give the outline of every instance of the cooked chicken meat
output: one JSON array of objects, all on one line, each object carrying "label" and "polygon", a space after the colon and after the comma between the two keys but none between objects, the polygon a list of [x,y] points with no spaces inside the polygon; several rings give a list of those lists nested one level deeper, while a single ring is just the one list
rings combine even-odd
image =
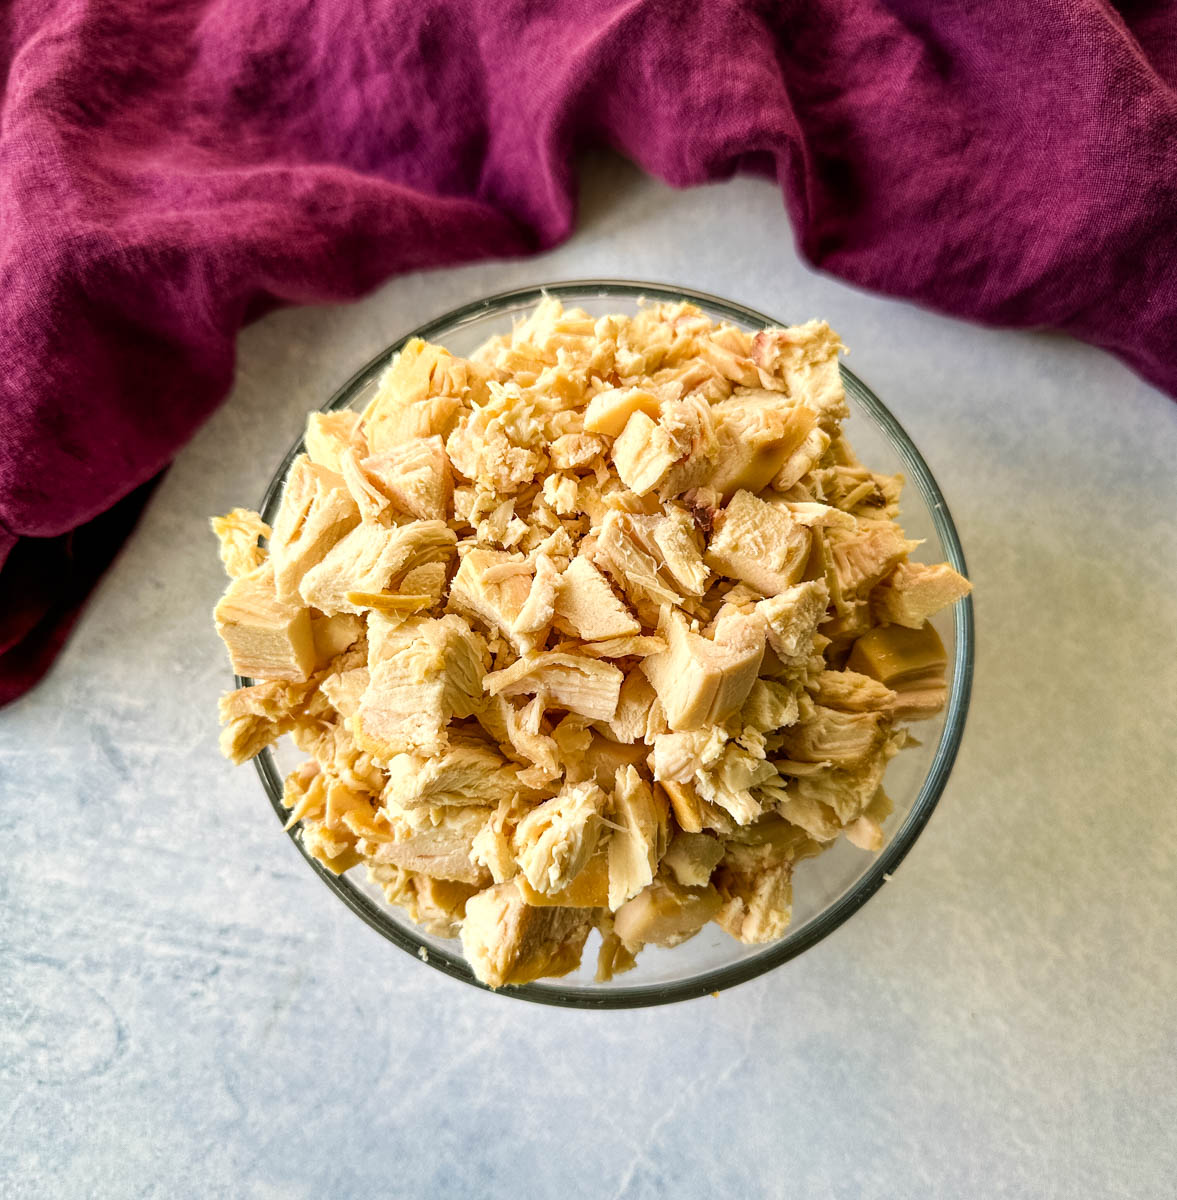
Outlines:
[{"label": "cooked chicken meat", "polygon": [[789,925],[796,865],[842,838],[870,852],[882,847],[891,806],[882,784],[910,721],[935,714],[945,703],[945,649],[929,619],[970,590],[949,564],[917,564],[898,520],[902,477],[877,474],[857,460],[841,429],[847,411],[838,363],[842,343],[823,321],[749,334],[680,302],[597,318],[546,298],[527,319],[465,359],[415,338],[392,359],[366,412],[312,413],[270,530],[257,513],[239,508],[213,522],[230,583],[214,614],[236,672],[255,681],[222,697],[222,752],[241,763],[287,734],[308,759],[285,780],[284,803],[308,853],[336,875],[363,866],[388,900],[435,938],[459,938],[475,976],[492,989],[576,971],[591,930],[599,931],[598,980],[630,970],[644,945],[676,946],[711,923],[742,943],[773,941]]}]

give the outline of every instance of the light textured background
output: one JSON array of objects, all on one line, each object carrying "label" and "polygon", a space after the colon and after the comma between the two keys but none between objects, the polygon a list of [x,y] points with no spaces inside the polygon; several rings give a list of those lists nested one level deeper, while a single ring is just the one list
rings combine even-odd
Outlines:
[{"label": "light textured background", "polygon": [[[1174,818],[1177,592],[1177,406],[1100,353],[1051,335],[984,331],[863,294],[812,273],[796,259],[776,190],[748,180],[677,194],[606,158],[587,167],[578,234],[545,258],[400,278],[355,307],[280,312],[243,333],[235,393],[178,460],[49,679],[0,718],[0,1193],[6,1197],[214,1197],[425,1196],[1172,1197],[1177,1176],[1177,827]],[[714,998],[633,1013],[559,1012],[481,993],[432,972],[382,940],[332,899],[281,833],[251,768],[233,770],[216,755],[215,700],[229,678],[208,614],[223,584],[206,517],[258,498],[304,415],[360,364],[406,328],[482,293],[592,273],[664,280],[713,291],[790,319],[826,315],[853,349],[852,365],[901,419],[935,470],[961,532],[976,588],[979,650],[972,716],[957,767],[935,818],[893,881],[833,937],[780,971]]]}]

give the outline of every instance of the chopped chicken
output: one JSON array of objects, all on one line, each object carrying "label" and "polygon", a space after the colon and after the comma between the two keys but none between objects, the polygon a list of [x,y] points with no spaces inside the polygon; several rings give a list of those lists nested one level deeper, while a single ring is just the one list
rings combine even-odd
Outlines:
[{"label": "chopped chicken", "polygon": [[479,368],[419,339],[412,339],[396,357],[382,379],[376,396],[363,414],[362,423],[370,452],[375,455],[413,439],[448,435],[467,403],[485,396],[485,380]]},{"label": "chopped chicken", "polygon": [[680,830],[673,837],[662,860],[662,864],[681,887],[706,887],[710,881],[713,871],[724,855],[724,843],[712,835],[699,832],[691,833]]},{"label": "chopped chicken", "polygon": [[360,523],[360,513],[340,474],[310,460],[304,455],[295,459],[287,478],[281,503],[269,542],[270,559],[274,568],[277,593],[284,600],[297,600],[299,586],[306,572],[321,561],[336,543]]},{"label": "chopped chicken", "polygon": [[784,659],[808,657],[811,652],[815,635],[829,605],[829,589],[823,581],[807,581],[789,587],[758,603],[757,610],[766,621],[768,642],[773,651]]},{"label": "chopped chicken", "polygon": [[492,988],[575,971],[591,928],[602,935],[595,976],[603,983],[632,968],[643,945],[676,946],[711,921],[750,946],[780,938],[790,921],[794,866],[844,839],[872,853],[883,847],[891,805],[883,785],[889,762],[908,739],[905,724],[944,707],[946,652],[928,618],[970,590],[949,564],[919,565],[898,521],[903,477],[870,471],[847,442],[839,340],[824,322],[753,333],[712,320],[687,301],[641,306],[636,314],[595,317],[546,297],[528,318],[464,359],[414,338],[393,358],[367,411],[312,413],[269,531],[258,514],[238,508],[213,523],[230,583],[215,616],[236,670],[259,681],[223,696],[221,751],[240,763],[287,735],[307,760],[286,777],[283,803],[308,855],[337,875],[362,865],[387,899],[434,937],[459,937],[475,976]]},{"label": "chopped chicken", "polygon": [[853,533],[838,529],[828,531],[827,538],[840,592],[844,596],[852,596],[866,593],[920,544],[905,538],[900,527],[891,521],[863,520]]},{"label": "chopped chicken", "polygon": [[607,572],[638,610],[640,616],[644,606],[656,614],[660,605],[676,606],[682,599],[671,585],[659,576],[659,563],[641,545],[632,520],[627,514],[611,509],[604,517],[590,553],[593,562]]},{"label": "chopped chicken", "polygon": [[366,522],[357,526],[337,543],[317,564],[305,572],[298,591],[305,603],[329,614],[344,612],[357,613],[373,605],[348,599],[349,593],[367,596],[381,593],[390,588],[398,577],[427,562],[448,559],[457,543],[455,533],[442,521],[419,521],[412,524],[392,527]]},{"label": "chopped chicken", "polygon": [[714,918],[722,906],[722,899],[714,887],[684,888],[668,876],[660,874],[658,878],[618,909],[614,915],[614,930],[625,946],[636,953],[643,945],[676,946],[696,935],[706,923]]},{"label": "chopped chicken", "polygon": [[758,493],[767,487],[796,453],[816,424],[817,416],[810,408],[787,399],[778,392],[755,390],[721,402],[713,408],[719,445],[714,469],[708,481],[709,486],[726,498],[741,490]]},{"label": "chopped chicken", "polygon": [[379,454],[368,457],[362,464],[364,471],[399,512],[421,520],[446,520],[453,507],[453,480],[443,441],[437,435],[409,439]]},{"label": "chopped chicken", "polygon": [[846,664],[848,669],[861,672],[883,683],[897,695],[894,710],[895,719],[918,719],[933,715],[943,707],[946,699],[944,676],[947,656],[938,634],[929,622],[920,629],[912,630],[900,625],[876,626],[857,639]]},{"label": "chopped chicken", "polygon": [[612,457],[618,476],[639,497],[656,490],[663,499],[668,499],[702,482],[706,477],[716,456],[718,443],[709,406],[694,396],[663,403],[657,423],[639,409],[634,411],[612,446]]},{"label": "chopped chicken", "polygon": [[816,703],[845,712],[886,712],[893,709],[897,698],[894,692],[871,677],[851,670],[835,671],[824,670],[816,678],[813,694]]},{"label": "chopped chicken", "polygon": [[224,516],[211,519],[211,527],[220,544],[220,555],[227,574],[232,578],[239,578],[250,573],[265,562],[266,552],[257,544],[260,537],[270,538],[271,530],[255,511],[240,508],[236,508]]},{"label": "chopped chicken", "polygon": [[345,719],[354,716],[358,710],[361,699],[370,681],[370,673],[365,665],[327,675],[320,684],[320,690],[335,710]]},{"label": "chopped chicken", "polygon": [[384,761],[401,752],[431,754],[443,752],[448,743],[446,725],[453,717],[464,718],[475,713],[481,701],[486,661],[486,642],[460,617],[450,615],[439,619],[412,618],[391,630],[382,640],[369,642],[370,681],[353,720],[354,736],[361,747]]},{"label": "chopped chicken", "polygon": [[475,884],[485,881],[484,868],[471,858],[474,839],[488,820],[486,809],[454,806],[439,809],[425,824],[414,825],[398,814],[390,819],[391,839],[378,841],[362,839],[356,845],[369,861],[397,866],[437,878]]},{"label": "chopped chicken", "polygon": [[708,566],[717,573],[746,583],[766,596],[775,596],[799,580],[809,557],[810,535],[806,528],[794,521],[786,509],[741,490],[737,492],[715,519],[714,530],[704,558]]},{"label": "chopped chicken", "polygon": [[789,757],[801,762],[826,763],[852,768],[859,765],[880,746],[885,735],[883,714],[879,712],[843,712],[814,703],[806,697],[801,700],[801,715],[799,721],[782,733],[782,744]]},{"label": "chopped chicken", "polygon": [[944,608],[969,594],[972,585],[947,563],[928,565],[920,563],[900,562],[888,577],[876,587],[871,597],[874,610],[882,620],[919,630],[930,617]]},{"label": "chopped chicken", "polygon": [[640,412],[653,422],[661,415],[661,399],[651,391],[635,387],[606,388],[592,397],[585,411],[584,428],[587,433],[602,434],[614,439],[622,434],[634,413]]},{"label": "chopped chicken", "polygon": [[487,674],[482,685],[490,695],[509,696],[544,693],[553,707],[563,708],[592,720],[610,721],[615,713],[623,677],[622,672],[612,665],[573,654],[553,651],[523,656],[509,667]]},{"label": "chopped chicken", "polygon": [[660,565],[672,584],[686,596],[703,596],[707,589],[710,572],[704,561],[695,523],[687,511],[675,505],[667,505],[664,515],[633,521],[635,529],[648,534],[644,539],[646,547]]},{"label": "chopped chicken", "polygon": [[626,637],[641,634],[641,625],[621,600],[617,598],[605,577],[584,556],[573,559],[561,576],[555,599],[555,614],[565,621],[574,635],[587,641]]},{"label": "chopped chicken", "polygon": [[764,652],[765,630],[763,622],[745,618],[731,627],[723,639],[710,640],[690,631],[680,614],[671,612],[662,632],[668,643],[667,651],[643,659],[642,669],[654,687],[671,730],[690,730],[721,723],[745,702],[759,671]]},{"label": "chopped chicken", "polygon": [[751,944],[770,942],[782,936],[791,919],[793,863],[787,861],[765,865],[745,853],[746,847],[729,847],[715,876],[717,890],[725,902],[714,920],[736,940]]},{"label": "chopped chicken", "polygon": [[845,348],[826,322],[814,320],[803,325],[784,329],[770,329],[757,334],[753,340],[752,359],[765,374],[782,382],[789,396],[805,404],[817,413],[824,424],[833,427],[848,415],[837,357]]},{"label": "chopped chicken", "polygon": [[613,796],[612,817],[617,826],[608,843],[608,907],[613,912],[652,882],[659,862],[665,853],[668,840],[668,805],[652,789],[632,764],[617,771]]},{"label": "chopped chicken", "polygon": [[[517,561],[509,551],[474,549],[463,554],[460,566],[451,583],[447,608],[504,637],[521,653],[533,646],[532,634],[516,631],[515,623],[529,598],[532,580],[526,564]],[[495,568],[515,566],[523,569],[495,578]]]},{"label": "chopped chicken", "polygon": [[239,675],[257,679],[299,681],[306,680],[314,668],[316,657],[308,610],[278,598],[275,591],[273,565],[266,563],[248,574],[233,579],[213,612],[217,631],[227,647],[234,670]]},{"label": "chopped chicken", "polygon": [[516,860],[525,879],[535,890],[544,892],[557,891],[569,884],[584,868],[596,849],[603,827],[601,818],[607,802],[606,796],[596,784],[588,781],[567,786],[557,795],[539,805],[520,821],[515,831]]},{"label": "chopped chicken", "polygon": [[311,461],[336,472],[340,472],[343,453],[349,451],[362,457],[366,451],[366,440],[361,424],[360,414],[350,410],[328,412],[316,412],[308,415],[304,436],[306,452]]},{"label": "chopped chicken", "polygon": [[539,978],[564,976],[579,966],[584,944],[591,927],[589,910],[557,906],[541,907],[527,904],[514,883],[509,881],[490,888],[468,899],[461,934],[463,951],[477,978],[491,989],[526,983]]},{"label": "chopped chicken", "polygon": [[607,723],[601,723],[610,736],[620,743],[632,744],[642,742],[647,726],[647,718],[652,703],[656,702],[656,692],[640,669],[635,668],[627,674],[620,687],[617,707],[612,718]]},{"label": "chopped chicken", "polygon": [[518,768],[506,760],[497,749],[482,740],[473,738],[451,739],[450,744],[441,756],[428,757],[406,753],[395,754],[387,763],[388,782],[382,797],[385,802],[403,808],[437,805],[470,805],[495,806],[505,797],[512,797],[519,791]]},{"label": "chopped chicken", "polygon": [[329,616],[312,612],[310,617],[311,629],[318,664],[324,666],[355,644],[366,634],[365,623],[358,614],[337,614]]},{"label": "chopped chicken", "polygon": [[527,902],[532,905],[596,909],[604,910],[607,904],[609,883],[608,860],[605,853],[599,847],[583,869],[569,882],[559,889],[548,892],[533,889],[521,872],[513,876],[517,887]]}]

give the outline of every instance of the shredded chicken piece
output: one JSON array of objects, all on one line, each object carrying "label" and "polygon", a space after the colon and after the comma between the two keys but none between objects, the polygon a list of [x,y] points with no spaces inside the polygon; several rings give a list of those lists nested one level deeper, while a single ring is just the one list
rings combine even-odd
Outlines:
[{"label": "shredded chicken piece", "polygon": [[447,725],[451,719],[471,716],[480,705],[487,654],[485,641],[460,617],[451,615],[438,619],[414,618],[392,628],[378,640],[370,637],[368,666],[371,677],[352,722],[356,739],[363,748],[385,761],[400,752],[435,754],[444,752],[448,744]]},{"label": "shredded chicken piece", "polygon": [[287,477],[280,506],[269,542],[270,560],[273,564],[277,594],[284,600],[297,601],[300,583],[307,570],[319,563],[336,543],[360,523],[360,514],[342,476],[302,455],[296,458]]},{"label": "shredded chicken piece", "polygon": [[900,562],[888,577],[881,582],[871,595],[874,612],[883,620],[918,630],[935,614],[971,592],[971,584],[947,563],[928,565],[920,563]]},{"label": "shredded chicken piece", "polygon": [[227,647],[234,670],[240,675],[258,679],[300,681],[308,678],[315,665],[316,657],[308,610],[280,599],[276,594],[273,565],[267,562],[249,573],[233,580],[213,611],[217,631]]},{"label": "shredded chicken piece", "polygon": [[743,618],[729,626],[724,636],[710,640],[690,631],[680,613],[671,612],[661,632],[668,644],[667,651],[643,659],[642,669],[656,691],[671,730],[688,730],[721,723],[744,703],[758,674],[764,653],[765,628],[762,620]]},{"label": "shredded chicken piece", "polygon": [[306,571],[299,586],[299,593],[304,603],[325,613],[358,612],[373,605],[348,600],[349,592],[371,597],[392,587],[398,577],[426,562],[449,559],[457,542],[455,533],[440,521],[420,521],[408,525],[393,527],[367,522],[358,525],[332,547],[318,563]]},{"label": "shredded chicken piece", "polygon": [[465,359],[414,338],[392,360],[367,411],[312,413],[269,530],[258,514],[241,508],[213,521],[230,584],[214,615],[236,670],[256,681],[221,698],[222,753],[240,763],[287,735],[308,759],[286,778],[283,802],[308,854],[336,875],[362,866],[391,903],[435,937],[458,937],[477,979],[494,988],[575,971],[591,928],[600,931],[599,982],[631,969],[643,945],[675,946],[712,921],[743,944],[777,939],[790,922],[795,865],[843,839],[872,853],[884,845],[891,805],[883,786],[888,763],[908,738],[905,723],[939,712],[946,700],[946,652],[929,618],[970,590],[949,564],[917,564],[898,520],[903,477],[870,471],[846,441],[839,340],[824,322],[752,333],[711,319],[685,300],[597,318],[547,297],[530,316]]},{"label": "shredded chicken piece", "polygon": [[810,536],[807,529],[793,520],[787,510],[741,489],[715,518],[714,529],[705,557],[706,564],[719,574],[746,583],[766,596],[774,596],[800,580],[810,553]]},{"label": "shredded chicken piece", "polygon": [[362,457],[366,451],[366,441],[359,413],[348,410],[330,412],[315,412],[308,415],[304,436],[306,452],[311,461],[336,472],[341,472],[342,457],[347,450]]},{"label": "shredded chicken piece", "polygon": [[596,849],[603,827],[600,819],[607,803],[607,797],[596,784],[588,781],[566,786],[558,795],[540,804],[521,820],[515,830],[516,860],[525,879],[536,891],[547,892],[557,891],[569,884],[587,864]]},{"label": "shredded chicken piece", "polygon": [[621,671],[610,664],[568,653],[546,652],[522,657],[511,666],[484,676],[483,686],[490,695],[513,695],[544,693],[553,706],[563,708],[592,720],[611,720],[616,710],[623,676]]},{"label": "shredded chicken piece", "polygon": [[544,907],[528,905],[513,882],[504,882],[487,889],[467,900],[461,935],[463,951],[477,978],[492,989],[511,984],[520,984],[544,977],[557,977],[567,974],[578,966],[591,925],[589,910],[557,906]]},{"label": "shredded chicken piece", "polygon": [[555,599],[555,614],[566,622],[574,635],[587,641],[622,638],[641,634],[641,625],[621,600],[617,598],[604,576],[584,556],[573,559],[561,577]]},{"label": "shredded chicken piece", "polygon": [[716,916],[722,906],[722,898],[713,886],[702,888],[684,888],[667,875],[660,875],[656,880],[619,908],[614,916],[614,930],[625,946],[634,953],[649,944],[670,947],[678,945],[694,936],[705,924]]},{"label": "shredded chicken piece", "polygon": [[379,454],[366,458],[362,464],[363,470],[399,512],[423,520],[446,520],[453,507],[453,482],[449,462],[441,436],[433,436],[409,439]]},{"label": "shredded chicken piece", "polygon": [[271,530],[255,511],[240,508],[236,508],[224,516],[211,519],[211,527],[220,544],[220,555],[227,574],[232,578],[239,578],[250,573],[264,563],[267,553],[257,544],[260,537],[270,538]]}]

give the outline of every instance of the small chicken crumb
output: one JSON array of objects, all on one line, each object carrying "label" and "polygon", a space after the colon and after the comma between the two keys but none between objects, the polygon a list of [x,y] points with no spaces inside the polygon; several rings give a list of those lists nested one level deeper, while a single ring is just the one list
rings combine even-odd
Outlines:
[{"label": "small chicken crumb", "polygon": [[689,303],[643,305],[636,314],[596,318],[547,297],[527,319],[464,359],[417,339],[393,358],[367,411],[311,414],[270,531],[256,512],[238,508],[212,522],[230,582],[214,618],[243,686],[221,698],[222,751],[240,763],[288,734],[309,759],[285,781],[284,803],[308,853],[336,875],[362,865],[385,896],[432,936],[457,938],[477,979],[494,989],[577,971],[590,931],[600,932],[595,978],[603,983],[630,969],[645,946],[675,947],[711,923],[741,943],[779,939],[790,921],[795,866],[842,839],[870,853],[883,847],[891,804],[882,786],[888,762],[907,740],[906,726],[944,707],[946,654],[931,618],[971,590],[950,564],[918,563],[898,521],[902,477],[876,474],[858,461],[845,438],[839,339],[823,321],[753,333],[712,321]]}]

